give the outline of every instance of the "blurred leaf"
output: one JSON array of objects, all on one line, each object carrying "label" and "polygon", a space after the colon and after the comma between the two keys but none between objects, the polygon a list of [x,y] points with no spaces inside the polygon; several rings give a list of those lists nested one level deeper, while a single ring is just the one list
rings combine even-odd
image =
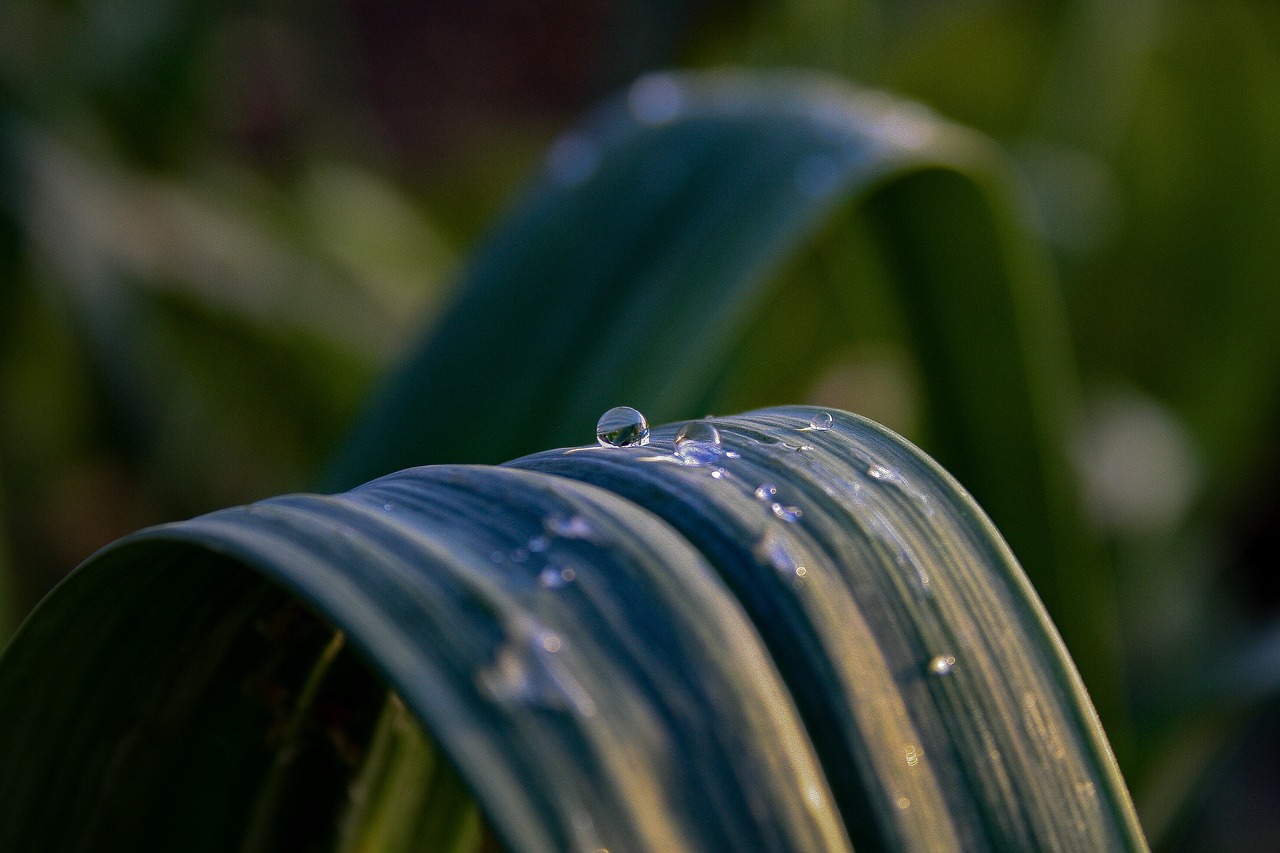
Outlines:
[{"label": "blurred leaf", "polygon": [[[722,444],[674,447],[675,426],[657,430],[649,447],[578,449],[523,459],[516,465],[556,472],[449,466],[405,470],[339,496],[293,495],[145,531],[108,548],[64,583],[26,623],[0,664],[0,796],[13,816],[0,827],[4,847],[57,851],[159,838],[183,850],[233,847],[264,797],[274,807],[260,849],[299,849],[297,832],[324,835],[314,815],[327,813],[355,769],[322,755],[365,754],[379,690],[350,674],[333,685],[348,645],[403,699],[465,781],[507,850],[850,850],[845,830],[865,849],[1145,849],[1128,798],[1077,675],[1029,585],[989,522],[960,486],[913,446],[863,419],[838,412],[828,425],[813,409],[782,409],[715,421]],[[326,630],[284,599],[294,595],[342,634]],[[777,487],[763,502],[754,491],[765,480]]]},{"label": "blurred leaf", "polygon": [[[786,312],[766,312],[764,334],[756,335],[778,265],[805,245],[838,211],[867,200],[928,395],[925,443],[989,509],[1024,562],[1079,659],[1106,719],[1120,727],[1112,658],[1109,585],[1084,535],[1065,447],[1077,404],[1062,312],[1045,263],[1019,222],[1023,208],[1011,197],[1004,161],[988,142],[914,105],[823,81],[791,76],[713,74],[646,76],[552,146],[541,181],[480,249],[463,280],[460,299],[385,386],[323,482],[335,489],[408,465],[451,460],[495,462],[543,447],[577,443],[599,412],[625,401],[659,420],[702,415],[738,348],[767,352],[784,344],[770,337],[767,321]],[[814,377],[791,374],[791,392],[755,398],[750,405],[785,401]]]}]

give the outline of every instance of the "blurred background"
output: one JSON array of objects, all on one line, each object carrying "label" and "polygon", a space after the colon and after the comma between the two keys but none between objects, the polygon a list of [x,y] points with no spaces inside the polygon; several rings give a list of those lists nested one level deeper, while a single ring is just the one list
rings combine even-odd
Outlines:
[{"label": "blurred background", "polygon": [[[680,0],[196,2],[148,0],[5,0],[0,5],[0,580],[11,626],[62,576],[99,546],[143,526],[309,486],[378,376],[447,305],[456,271],[472,245],[518,193],[554,138],[600,98],[656,67],[805,67],[894,92],[992,136],[1010,154],[1029,200],[1027,220],[1054,255],[1085,398],[1076,443],[1086,500],[1114,568],[1120,635],[1138,738],[1125,769],[1152,839],[1164,850],[1256,850],[1280,847],[1280,576],[1280,5],[1239,0],[1003,2],[999,0],[750,0]],[[757,404],[836,400],[912,436],[919,401],[901,341],[872,335],[810,367],[792,398]],[[1181,688],[1235,647],[1249,687],[1188,712]]]}]

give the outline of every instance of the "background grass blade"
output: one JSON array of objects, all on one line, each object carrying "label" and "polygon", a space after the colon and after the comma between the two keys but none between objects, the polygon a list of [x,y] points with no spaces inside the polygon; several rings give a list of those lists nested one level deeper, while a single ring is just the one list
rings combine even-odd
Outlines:
[{"label": "background grass blade", "polygon": [[[0,797],[7,804],[0,845],[10,849],[85,850],[121,844],[199,849],[298,849],[299,839],[328,844],[336,832],[314,816],[338,811],[370,733],[382,690],[350,670],[355,653],[396,690],[458,770],[507,850],[518,851],[612,848],[626,850],[849,850],[827,786],[773,664],[734,598],[698,553],[651,514],[594,487],[523,471],[442,467],[403,472],[339,497],[290,496],[147,531],[120,541],[67,580],[26,623],[0,665]],[[284,596],[281,587],[341,631],[343,640]],[[66,658],[68,666],[51,675],[45,661]]]},{"label": "background grass blade", "polygon": [[[331,468],[325,487],[338,489],[407,465],[444,461],[495,462],[544,447],[577,443],[599,412],[625,401],[659,420],[702,415],[716,397],[732,354],[745,346],[767,354],[789,330],[771,325],[766,311],[779,267],[819,234],[837,241],[842,230],[821,228],[838,213],[866,200],[893,281],[913,356],[926,380],[929,404],[922,442],[978,496],[1011,540],[1074,649],[1078,648],[1099,703],[1121,728],[1110,646],[1109,590],[1085,539],[1064,448],[1077,406],[1062,315],[1044,262],[1022,230],[1003,162],[990,143],[913,105],[797,76],[659,75],[643,78],[552,147],[541,180],[476,254],[456,305],[387,383]],[[785,374],[786,388],[751,384],[731,400],[734,407],[792,401],[818,366]],[[854,323],[835,338],[849,340]]]},{"label": "background grass blade", "polygon": [[591,482],[631,498],[662,517],[708,555],[758,626],[797,701],[858,849],[1004,849],[1146,849],[1131,803],[1079,678],[1030,586],[989,521],[956,482],[914,447],[867,420],[839,412],[826,430],[815,409],[797,408],[713,420],[723,439],[722,453],[699,458],[673,453],[676,425],[654,431],[650,446],[625,449],[590,448],[542,453],[511,464]]}]

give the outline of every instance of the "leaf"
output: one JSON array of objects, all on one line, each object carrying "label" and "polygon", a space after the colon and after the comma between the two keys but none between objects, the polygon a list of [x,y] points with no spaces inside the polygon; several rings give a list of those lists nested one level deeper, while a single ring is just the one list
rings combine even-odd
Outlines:
[{"label": "leaf", "polygon": [[[506,468],[442,466],[406,470],[337,496],[291,495],[144,531],[110,546],[69,578],[38,608],[0,660],[0,801],[7,803],[0,848],[80,851],[104,845],[233,850],[249,827],[262,850],[329,843],[315,816],[338,809],[372,734],[381,691],[357,671],[348,649],[402,698],[472,793],[507,850],[850,850],[846,832],[861,849],[1145,849],[1128,798],[1077,676],[1029,586],[989,522],[960,488],[917,449],[865,420],[838,412],[827,430],[804,429],[814,410],[782,409],[715,421],[724,440],[714,464],[683,464],[671,451],[674,426],[658,430],[650,447],[586,448],[531,457]],[[777,484],[779,509],[752,494],[763,477]]]},{"label": "leaf", "polygon": [[[776,341],[752,338],[782,262],[803,249],[828,221],[864,203],[896,281],[908,335],[928,393],[925,444],[991,511],[1085,665],[1095,697],[1120,729],[1122,712],[1114,685],[1110,583],[1083,525],[1065,447],[1077,407],[1062,309],[1040,250],[1025,232],[1004,160],[989,142],[914,105],[819,78],[719,73],[645,77],[554,144],[538,182],[478,251],[461,283],[459,300],[383,387],[322,482],[336,490],[405,466],[447,461],[496,462],[547,447],[576,444],[599,413],[622,402],[637,407],[657,421],[701,416],[733,353],[744,344],[766,353]],[[803,376],[794,374],[788,394],[749,401],[752,406],[793,400]]]}]

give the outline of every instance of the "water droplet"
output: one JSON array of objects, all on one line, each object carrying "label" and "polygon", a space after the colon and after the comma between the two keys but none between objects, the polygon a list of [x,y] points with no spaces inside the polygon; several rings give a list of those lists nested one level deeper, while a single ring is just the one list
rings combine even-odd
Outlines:
[{"label": "water droplet", "polygon": [[684,101],[684,91],[675,78],[666,74],[650,74],[639,79],[631,87],[627,96],[628,107],[633,117],[642,124],[651,125],[659,125],[667,123],[676,118],[682,110]]},{"label": "water droplet", "polygon": [[382,508],[385,512],[389,512],[393,511],[394,507],[391,503],[385,503]]},{"label": "water droplet", "polygon": [[531,538],[526,544],[526,549],[531,553],[540,553],[546,551],[550,544],[550,540],[547,536],[539,535]]},{"label": "water droplet", "polygon": [[897,797],[896,803],[898,808],[902,810],[905,810],[909,808],[911,804],[911,800],[905,796]]},{"label": "water droplet", "polygon": [[879,464],[871,464],[867,470],[868,475],[879,480],[888,480],[892,478],[894,472],[891,469]]},{"label": "water droplet", "polygon": [[911,767],[918,766],[920,755],[921,750],[914,745],[909,744],[904,747],[904,755],[907,765]]},{"label": "water droplet", "polygon": [[549,176],[554,183],[567,187],[577,186],[586,182],[597,170],[600,160],[600,152],[598,146],[588,137],[580,133],[572,132],[562,136],[552,145],[547,154],[546,167]]},{"label": "water droplet", "polygon": [[723,468],[717,468],[710,473],[712,477],[719,480],[726,479],[729,473]]},{"label": "water droplet", "polygon": [[602,415],[597,424],[596,435],[600,446],[610,447],[642,446],[649,444],[649,428],[646,420],[640,412],[631,407],[619,406],[609,410]]},{"label": "water droplet", "polygon": [[725,457],[729,459],[737,459],[741,458],[741,454],[735,451],[725,451]]},{"label": "water droplet", "polygon": [[597,711],[595,702],[574,676],[559,653],[564,647],[561,638],[553,632],[528,626],[496,649],[491,663],[477,672],[475,678],[477,686],[495,701],[557,709],[572,709],[584,716],[594,716]]},{"label": "water droplet", "polygon": [[553,514],[544,518],[543,523],[544,530],[550,535],[568,539],[589,539],[594,533],[594,527],[586,517],[576,514],[567,516]]},{"label": "water droplet", "polygon": [[521,564],[527,561],[530,553],[524,548],[516,548],[511,551],[509,557],[512,562],[519,564]]},{"label": "water droplet", "polygon": [[561,567],[547,566],[539,575],[539,581],[542,586],[551,589],[557,589],[562,587],[566,584],[574,581],[576,577],[576,571],[571,567]]},{"label": "water droplet", "polygon": [[753,554],[762,561],[766,562],[783,575],[796,575],[800,567],[788,550],[782,538],[769,531],[754,545]]},{"label": "water droplet", "polygon": [[704,465],[715,461],[721,454],[721,436],[715,426],[705,421],[692,421],[683,425],[677,433],[674,444],[675,454],[684,465]]},{"label": "water droplet", "polygon": [[792,523],[796,522],[803,516],[803,512],[799,507],[784,505],[780,503],[774,502],[770,508],[774,515],[785,522]]},{"label": "water droplet", "polygon": [[754,492],[756,499],[765,502],[771,502],[778,496],[778,489],[773,483],[764,483],[757,487]]},{"label": "water droplet", "polygon": [[833,423],[833,418],[830,413],[823,411],[814,414],[810,419],[809,426],[809,430],[820,431],[825,431],[830,429]]},{"label": "water droplet", "polygon": [[942,676],[948,675],[952,672],[956,662],[955,656],[950,655],[938,655],[931,659],[928,665],[929,672],[935,675]]}]

